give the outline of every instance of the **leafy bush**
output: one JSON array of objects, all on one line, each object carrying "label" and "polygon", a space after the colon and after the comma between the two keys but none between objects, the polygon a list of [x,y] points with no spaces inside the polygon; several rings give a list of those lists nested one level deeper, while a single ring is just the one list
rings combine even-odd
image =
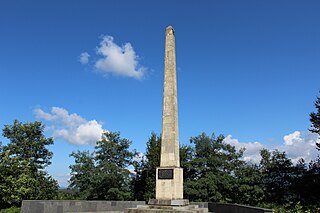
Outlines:
[{"label": "leafy bush", "polygon": [[0,210],[0,213],[20,213],[21,209],[16,207],[10,207],[12,208],[4,209]]}]

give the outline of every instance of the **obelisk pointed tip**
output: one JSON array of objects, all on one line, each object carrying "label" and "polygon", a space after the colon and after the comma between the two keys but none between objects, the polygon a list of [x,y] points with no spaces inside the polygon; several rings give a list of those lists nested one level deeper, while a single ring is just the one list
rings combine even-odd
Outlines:
[{"label": "obelisk pointed tip", "polygon": [[172,26],[170,24],[166,29],[166,35],[170,34],[170,33],[174,34],[174,30]]},{"label": "obelisk pointed tip", "polygon": [[165,29],[173,29],[172,25],[170,25]]}]

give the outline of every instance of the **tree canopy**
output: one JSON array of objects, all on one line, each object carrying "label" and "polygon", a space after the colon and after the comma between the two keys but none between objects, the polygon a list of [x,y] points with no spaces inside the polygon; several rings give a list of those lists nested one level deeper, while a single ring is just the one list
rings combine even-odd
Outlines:
[{"label": "tree canopy", "polygon": [[140,159],[136,160],[134,163],[135,172],[136,174],[132,181],[133,185],[133,189],[135,197],[135,199],[142,200],[148,200],[151,198],[155,198],[156,176],[155,171],[156,173],[156,168],[160,166],[161,136],[157,136],[153,131],[146,144],[146,151],[145,156]]},{"label": "tree canopy", "polygon": [[[212,134],[211,137],[205,133],[190,138],[190,144],[185,144],[180,147],[180,156],[181,166],[184,170],[184,197],[192,201],[221,202],[235,203],[258,206],[270,207],[270,205],[283,206],[287,209],[296,208],[296,205],[302,205],[306,207],[315,208],[319,207],[318,200],[320,196],[318,191],[320,178],[319,173],[319,162],[316,160],[307,166],[302,158],[295,166],[285,153],[277,150],[270,151],[266,149],[260,151],[261,161],[258,165],[246,162],[242,159],[244,149],[238,150],[233,146],[224,142],[224,136]],[[161,138],[154,133],[152,133],[147,142],[147,148],[145,157],[135,162],[135,175],[132,182],[135,199],[141,200],[147,200],[155,196],[155,173],[156,169],[160,164],[160,148]]]},{"label": "tree canopy", "polygon": [[9,144],[0,147],[0,208],[11,206],[19,206],[23,199],[53,199],[57,193],[58,187],[57,181],[47,174],[43,169],[51,163],[52,153],[48,150],[47,146],[53,144],[53,138],[46,138],[43,133],[44,125],[40,122],[22,123],[16,120],[12,125],[5,125],[3,132],[3,136],[9,139]]},{"label": "tree canopy", "polygon": [[[220,202],[235,203],[259,206],[271,205],[284,206],[288,209],[301,205],[312,209],[319,208],[320,168],[320,157],[314,160],[308,164],[301,158],[295,166],[283,151],[264,149],[260,151],[261,160],[258,165],[243,161],[243,149],[238,150],[233,146],[225,142],[224,135],[219,135],[202,133],[190,138],[190,144],[182,143],[180,150],[180,156],[181,166],[184,170],[184,197],[192,201]],[[146,143],[146,153],[138,153],[134,150],[130,150],[131,141],[121,137],[119,132],[104,132],[100,140],[96,144],[93,152],[85,151],[74,151],[70,155],[76,161],[70,166],[71,174],[68,188],[73,190],[73,197],[68,194],[69,198],[77,199],[96,200],[148,200],[155,197],[156,169],[160,164],[161,142],[161,137],[152,132]],[[53,144],[53,139],[44,137],[44,125],[40,122],[23,123],[15,121],[10,125],[5,125],[2,135],[10,141],[4,146],[0,141],[0,208],[19,206],[23,199],[52,199],[57,197],[58,183],[44,169],[51,163],[52,153],[47,147]],[[317,133],[319,127],[315,123],[312,130]],[[313,119],[318,116],[310,114]]]},{"label": "tree canopy", "polygon": [[129,149],[131,142],[127,139],[121,138],[119,132],[105,132],[102,136],[101,140],[97,141],[94,154],[87,151],[79,152],[81,151],[73,152],[70,156],[75,158],[75,164],[70,165],[71,175],[69,188],[75,191],[80,199],[119,200],[129,200],[133,198],[133,194],[131,191],[131,174],[127,166],[133,165],[133,158],[136,154],[135,150],[131,151]]},{"label": "tree canopy", "polygon": [[[320,97],[317,97],[317,98],[314,104],[316,109],[316,111],[311,113],[310,114],[311,127],[310,131],[318,134],[319,136],[320,134]],[[318,150],[320,150],[320,143],[317,143]]]}]

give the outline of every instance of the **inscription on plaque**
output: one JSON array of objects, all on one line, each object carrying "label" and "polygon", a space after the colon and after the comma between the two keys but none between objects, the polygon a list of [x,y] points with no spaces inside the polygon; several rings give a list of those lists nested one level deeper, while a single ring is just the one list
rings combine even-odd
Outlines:
[{"label": "inscription on plaque", "polygon": [[158,169],[158,179],[173,179],[173,169]]}]

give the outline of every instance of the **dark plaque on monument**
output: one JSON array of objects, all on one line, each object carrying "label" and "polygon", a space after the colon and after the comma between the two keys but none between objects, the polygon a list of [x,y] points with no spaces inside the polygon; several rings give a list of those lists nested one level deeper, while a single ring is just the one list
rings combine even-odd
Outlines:
[{"label": "dark plaque on monument", "polygon": [[158,179],[173,179],[173,169],[158,169]]}]

